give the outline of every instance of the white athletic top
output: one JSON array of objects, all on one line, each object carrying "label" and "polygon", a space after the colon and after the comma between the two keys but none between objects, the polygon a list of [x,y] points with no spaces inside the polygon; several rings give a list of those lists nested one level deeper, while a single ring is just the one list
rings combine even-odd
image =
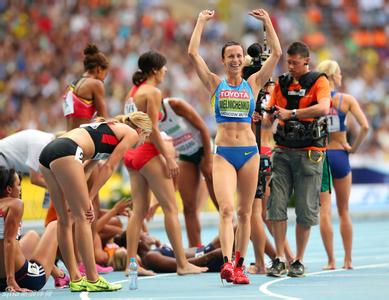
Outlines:
[{"label": "white athletic top", "polygon": [[197,152],[203,145],[202,143],[200,131],[194,127],[185,119],[174,112],[169,103],[169,98],[163,99],[163,104],[167,113],[159,123],[159,127],[160,131],[164,131],[168,135],[172,137],[174,146],[178,153],[180,154],[189,156]]},{"label": "white athletic top", "polygon": [[[5,214],[1,208],[0,210],[0,240],[4,240],[5,220]],[[21,224],[20,222],[17,234],[16,239],[19,240],[21,236]]]},{"label": "white athletic top", "polygon": [[42,150],[48,143],[54,139],[54,134],[32,129],[24,130],[11,135],[0,140],[0,151],[5,157],[10,168],[13,168],[18,171],[24,173],[29,173],[30,168],[37,172],[39,171],[39,157]]}]

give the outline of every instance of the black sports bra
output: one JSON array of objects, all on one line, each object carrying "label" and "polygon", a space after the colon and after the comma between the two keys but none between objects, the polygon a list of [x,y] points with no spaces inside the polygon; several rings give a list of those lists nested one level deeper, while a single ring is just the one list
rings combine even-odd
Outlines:
[{"label": "black sports bra", "polygon": [[95,160],[106,159],[114,150],[119,141],[107,123],[92,123],[88,124],[84,124],[79,127],[83,128],[88,131],[94,143],[95,151],[94,155],[92,159]]}]

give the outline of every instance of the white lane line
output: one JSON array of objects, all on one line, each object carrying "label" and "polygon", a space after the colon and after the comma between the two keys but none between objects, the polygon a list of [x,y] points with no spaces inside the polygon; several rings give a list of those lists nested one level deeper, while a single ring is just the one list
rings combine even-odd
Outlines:
[{"label": "white lane line", "polygon": [[[160,274],[153,276],[140,276],[139,275],[138,280],[148,280],[163,277],[174,276],[178,276],[177,273],[163,273],[165,274]],[[127,278],[119,281],[113,282],[111,283],[114,284],[115,284],[127,282],[130,280]]]},{"label": "white lane line", "polygon": [[190,296],[138,296],[132,297],[126,296],[125,298],[121,297],[117,298],[109,297],[111,298],[95,298],[93,299],[108,300],[127,300],[131,299],[136,300],[164,300],[177,299],[175,300],[181,299],[185,300],[186,299],[205,299],[203,300],[212,299],[258,299],[258,294],[254,294],[256,295],[227,295],[229,296],[223,295],[212,295]]},{"label": "white lane line", "polygon": [[89,293],[90,292],[81,292],[80,295],[80,299],[83,300],[90,300]]},{"label": "white lane line", "polygon": [[[153,276],[141,276],[137,279],[142,280],[144,280],[156,278],[162,277],[173,276],[175,275],[178,276],[177,273],[164,273],[166,274],[161,274]],[[83,300],[91,300],[91,299],[88,292],[81,292],[80,295],[80,299]],[[128,281],[128,278],[126,279],[114,282],[111,283],[114,284],[123,283]]]},{"label": "white lane line", "polygon": [[[259,291],[268,296],[286,300],[301,300],[301,298],[292,297],[284,295],[271,292],[268,288],[273,284],[292,278],[287,276],[286,277],[280,278],[267,282],[263,284],[259,287]],[[354,268],[355,270],[364,269],[375,268],[379,268],[389,266],[389,263],[386,263],[382,264],[374,264],[355,267]],[[338,269],[334,270],[329,270],[310,273],[307,273],[306,276],[318,275],[345,271],[349,271],[351,270],[341,269]]]}]

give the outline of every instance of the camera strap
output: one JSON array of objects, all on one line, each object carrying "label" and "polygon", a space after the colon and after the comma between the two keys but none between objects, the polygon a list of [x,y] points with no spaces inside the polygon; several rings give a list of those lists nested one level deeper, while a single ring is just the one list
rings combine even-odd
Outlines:
[{"label": "camera strap", "polygon": [[299,103],[301,98],[308,94],[308,93],[311,88],[320,77],[323,76],[327,77],[325,73],[315,72],[308,72],[299,78],[299,83],[302,89],[296,90],[289,90],[289,86],[293,83],[293,78],[290,73],[285,73],[279,77],[279,83],[281,90],[282,95],[287,99],[286,109],[296,109],[300,108]]}]

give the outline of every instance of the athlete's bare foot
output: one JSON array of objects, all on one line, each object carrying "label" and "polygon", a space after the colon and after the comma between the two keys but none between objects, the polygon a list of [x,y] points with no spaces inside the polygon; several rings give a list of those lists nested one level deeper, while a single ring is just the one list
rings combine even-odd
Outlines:
[{"label": "athlete's bare foot", "polygon": [[261,267],[254,265],[250,265],[247,270],[248,273],[253,274],[266,274],[267,272],[267,271],[265,267]]},{"label": "athlete's bare foot", "polygon": [[157,274],[154,271],[146,269],[140,266],[138,266],[138,275],[141,276],[154,276]]},{"label": "athlete's bare foot", "polygon": [[335,264],[336,263],[330,263],[327,265],[322,267],[322,270],[334,270],[336,269]]},{"label": "athlete's bare foot", "polygon": [[348,262],[344,262],[344,264],[342,268],[345,269],[349,269],[349,270],[353,269],[352,262],[350,261]]},{"label": "athlete's bare foot", "polygon": [[177,265],[177,274],[180,275],[197,274],[205,272],[208,270],[208,267],[199,267],[188,262],[184,267],[178,267]]}]

